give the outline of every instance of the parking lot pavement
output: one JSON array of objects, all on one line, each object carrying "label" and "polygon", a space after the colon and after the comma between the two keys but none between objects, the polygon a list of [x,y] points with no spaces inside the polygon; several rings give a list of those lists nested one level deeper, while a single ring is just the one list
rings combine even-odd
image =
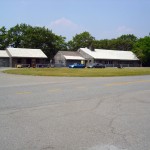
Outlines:
[{"label": "parking lot pavement", "polygon": [[6,150],[52,150],[124,150],[146,150],[150,149],[150,108],[149,110],[150,102],[150,76],[122,77],[92,78],[42,77],[25,76],[4,74],[0,72],[0,148]]}]

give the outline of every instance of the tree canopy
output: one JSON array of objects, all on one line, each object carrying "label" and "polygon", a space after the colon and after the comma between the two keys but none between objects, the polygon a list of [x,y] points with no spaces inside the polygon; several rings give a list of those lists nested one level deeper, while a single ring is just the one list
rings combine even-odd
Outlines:
[{"label": "tree canopy", "polygon": [[71,41],[68,42],[68,47],[70,50],[74,50],[75,51],[82,47],[82,48],[86,47],[90,47],[95,39],[89,32],[84,32],[80,34],[76,34]]},{"label": "tree canopy", "polygon": [[126,34],[128,35],[123,35],[117,38],[118,39],[113,39],[107,40],[109,39],[99,40],[95,40],[94,43],[94,47],[101,49],[107,49],[118,50],[122,50],[127,51],[132,50],[134,44],[137,40],[137,37],[132,34]]},{"label": "tree canopy", "polygon": [[0,49],[2,49],[2,50],[6,48],[8,45],[7,31],[5,27],[4,26],[0,28]]},{"label": "tree canopy", "polygon": [[35,27],[25,24],[18,24],[8,30],[4,27],[4,26],[0,28],[0,50],[3,50],[10,46],[17,48],[37,48],[42,49],[43,52],[47,55],[49,59],[52,59],[57,52],[63,50],[67,50],[76,51],[80,48],[88,47],[89,48],[105,49],[118,50],[130,51],[132,50],[138,57],[145,66],[150,66],[150,37],[147,36],[143,38],[138,39],[135,35],[132,34],[122,35],[120,37],[112,39],[106,39],[98,40],[93,37],[90,33],[86,31],[79,34],[76,34],[70,41],[66,42],[66,38],[55,34],[50,30],[44,27]]},{"label": "tree canopy", "polygon": [[150,37],[146,36],[147,37],[141,38],[134,44],[133,51],[141,61],[144,66],[150,66]]},{"label": "tree canopy", "polygon": [[60,36],[56,35],[49,30],[44,27],[33,27],[29,25],[23,24],[19,24],[21,25],[17,25],[9,29],[7,32],[3,26],[0,30],[0,35],[1,35],[0,39],[1,45],[0,49],[4,49],[9,46],[11,46],[15,48],[37,48],[42,49],[45,54],[50,58],[51,58],[55,55],[58,50],[66,50],[67,46],[65,42],[65,37]]}]

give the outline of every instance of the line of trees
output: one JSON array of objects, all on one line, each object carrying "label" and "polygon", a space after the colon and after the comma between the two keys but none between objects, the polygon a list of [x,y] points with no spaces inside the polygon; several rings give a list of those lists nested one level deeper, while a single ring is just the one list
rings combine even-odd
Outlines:
[{"label": "line of trees", "polygon": [[139,39],[134,35],[133,34],[123,35],[117,38],[111,39],[96,40],[89,32],[85,32],[78,34],[75,35],[70,41],[66,42],[66,38],[61,36],[57,35],[50,30],[44,27],[35,27],[25,24],[17,24],[17,25],[7,30],[4,26],[0,28],[0,50],[3,50],[10,46],[17,48],[37,48],[42,49],[43,52],[47,55],[49,59],[52,59],[53,57],[58,51],[63,50],[75,51],[80,48],[83,47],[102,49],[120,50],[129,51],[133,51],[141,61],[142,62],[144,66],[150,66],[150,37],[148,36]]}]

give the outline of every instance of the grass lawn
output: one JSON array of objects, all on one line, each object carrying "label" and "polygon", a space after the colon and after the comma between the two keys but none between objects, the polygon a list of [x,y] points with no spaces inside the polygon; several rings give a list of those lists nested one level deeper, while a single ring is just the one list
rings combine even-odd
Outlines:
[{"label": "grass lawn", "polygon": [[88,68],[81,69],[73,68],[22,68],[7,70],[6,70],[2,72],[13,74],[27,75],[40,76],[57,76],[74,77],[101,77],[118,76],[127,76],[144,75],[150,75],[150,68],[144,68],[140,67],[142,68],[125,68],[121,69],[115,68],[107,68],[103,69],[97,68],[99,69],[91,68],[92,69]]}]

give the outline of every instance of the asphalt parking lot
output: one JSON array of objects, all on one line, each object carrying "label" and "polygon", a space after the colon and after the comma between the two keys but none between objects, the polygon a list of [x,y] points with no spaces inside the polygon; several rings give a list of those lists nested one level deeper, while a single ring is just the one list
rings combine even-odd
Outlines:
[{"label": "asphalt parking lot", "polygon": [[5,150],[149,150],[150,148],[150,76],[120,77],[80,78],[82,77],[45,77],[33,76],[13,75],[5,74],[0,71],[0,149]]}]

